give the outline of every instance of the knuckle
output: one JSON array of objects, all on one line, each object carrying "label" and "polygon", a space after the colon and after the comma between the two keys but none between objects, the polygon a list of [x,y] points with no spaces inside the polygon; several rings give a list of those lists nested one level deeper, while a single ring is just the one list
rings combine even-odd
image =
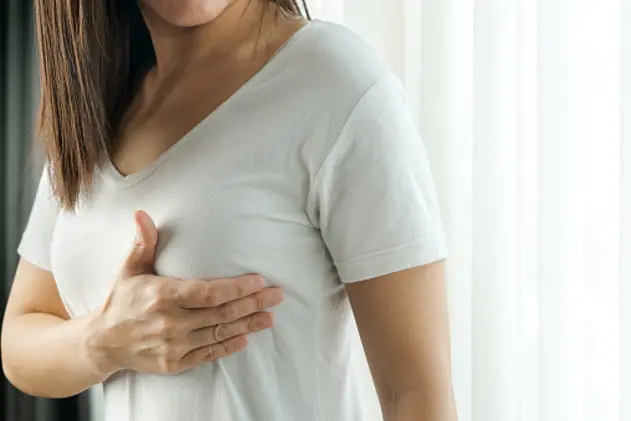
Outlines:
[{"label": "knuckle", "polygon": [[138,284],[147,285],[148,288],[156,287],[158,285],[155,281],[155,277],[145,274],[140,274],[130,279],[132,279],[136,280]]},{"label": "knuckle", "polygon": [[149,276],[145,275],[143,276],[142,277],[142,282],[147,290],[148,293],[153,296],[162,295],[163,285],[161,282],[157,282],[156,279],[153,279]]},{"label": "knuckle", "polygon": [[263,297],[260,295],[259,294],[256,298],[255,304],[257,309],[260,310],[265,309],[266,307],[266,303],[264,297]]},{"label": "knuckle", "polygon": [[231,332],[231,337],[234,337],[239,335],[248,333],[252,330],[251,329],[252,324],[250,316],[242,321],[237,325],[235,325],[233,330]]},{"label": "knuckle", "polygon": [[177,366],[176,361],[170,358],[166,355],[159,359],[159,368],[163,373],[172,374],[176,373],[177,371]]},{"label": "knuckle", "polygon": [[166,349],[165,356],[164,354],[165,359],[172,368],[177,368],[178,363],[180,360],[182,356],[178,349],[177,348],[172,346],[168,346]]},{"label": "knuckle", "polygon": [[161,297],[157,296],[152,296],[148,301],[147,306],[147,310],[150,312],[159,312],[163,310],[166,306],[165,307],[165,302]]},{"label": "knuckle", "polygon": [[244,286],[243,282],[237,282],[235,285],[235,291],[238,297],[243,297],[246,295],[247,291],[245,285]]},{"label": "knuckle", "polygon": [[194,300],[195,297],[193,293],[189,290],[184,289],[180,289],[175,292],[174,296],[176,296],[175,301],[179,303],[187,303]]},{"label": "knuckle", "polygon": [[253,315],[253,316],[248,317],[247,322],[246,331],[254,331],[258,329],[262,322],[261,317],[261,316],[256,317],[258,316]]},{"label": "knuckle", "polygon": [[238,336],[240,337],[236,337],[232,340],[223,343],[226,355],[235,353],[239,351],[244,347],[246,342],[246,338],[243,336]]},{"label": "knuckle", "polygon": [[212,307],[217,306],[220,301],[220,295],[218,291],[216,289],[212,288],[208,288],[204,293],[204,298],[203,296],[204,302],[205,302],[210,306]]},{"label": "knuckle", "polygon": [[159,311],[164,309],[168,306],[169,300],[169,296],[162,287],[156,285],[152,285],[148,287],[148,306],[147,306],[150,311]]},{"label": "knuckle", "polygon": [[239,334],[242,333],[246,333],[252,331],[255,324],[255,320],[253,315],[249,315],[241,319],[235,329],[235,333]]},{"label": "knuckle", "polygon": [[161,336],[167,339],[172,339],[175,334],[176,325],[172,319],[167,317],[163,317],[159,319],[157,325],[159,333],[160,331]]},{"label": "knuckle", "polygon": [[232,304],[228,304],[221,307],[220,306],[219,312],[219,316],[220,320],[225,321],[233,320],[236,316],[237,315],[237,311],[236,306]]},{"label": "knuckle", "polygon": [[217,347],[212,346],[207,349],[205,353],[204,358],[206,361],[212,361],[216,360],[219,356]]}]

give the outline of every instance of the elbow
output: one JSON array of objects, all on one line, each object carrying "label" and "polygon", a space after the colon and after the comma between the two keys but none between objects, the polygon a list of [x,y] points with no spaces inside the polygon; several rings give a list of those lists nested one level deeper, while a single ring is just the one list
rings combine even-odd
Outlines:
[{"label": "elbow", "polygon": [[2,328],[2,334],[0,340],[0,357],[2,365],[2,371],[5,377],[10,384],[20,391],[26,394],[33,395],[27,386],[20,382],[17,371],[11,361],[11,353],[8,344],[10,340],[7,336],[7,321],[5,316]]},{"label": "elbow", "polygon": [[434,421],[458,421],[458,415],[454,396],[452,388],[437,390],[431,387],[416,387],[389,393],[382,401],[382,408],[384,415],[384,420],[389,421],[411,420]]},{"label": "elbow", "polygon": [[45,396],[37,395],[34,390],[32,390],[24,383],[20,381],[19,377],[16,372],[11,366],[7,360],[6,353],[2,351],[2,369],[5,377],[10,384],[18,390],[26,394],[39,397],[47,397]]},{"label": "elbow", "polygon": [[20,384],[15,373],[15,371],[12,367],[10,360],[7,344],[8,340],[6,336],[7,335],[6,331],[7,331],[6,327],[7,323],[5,317],[2,328],[2,332],[0,340],[0,358],[2,365],[2,371],[4,376],[8,382],[20,391],[28,394]]},{"label": "elbow", "polygon": [[2,365],[2,370],[7,381],[14,387],[21,392],[28,395],[44,398],[51,398],[55,399],[60,398],[66,398],[72,396],[73,394],[63,393],[66,392],[62,390],[56,391],[60,393],[49,393],[41,388],[34,386],[24,379],[24,376],[20,374],[24,371],[19,368],[20,363],[16,358],[12,358],[12,353],[8,344],[10,340],[7,336],[7,329],[3,329],[2,336],[0,343],[0,357]]},{"label": "elbow", "polygon": [[57,393],[47,393],[47,392],[31,386],[20,377],[6,362],[3,356],[2,363],[2,368],[6,379],[11,385],[22,393],[36,397],[54,399],[67,398],[73,396],[73,394],[65,393],[61,390]]}]

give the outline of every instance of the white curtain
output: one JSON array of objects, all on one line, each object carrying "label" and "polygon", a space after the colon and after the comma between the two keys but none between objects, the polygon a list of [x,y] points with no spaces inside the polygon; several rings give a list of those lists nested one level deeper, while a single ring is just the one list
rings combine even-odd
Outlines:
[{"label": "white curtain", "polygon": [[430,158],[441,202],[451,253],[448,269],[455,388],[461,421],[631,421],[631,0],[311,0],[312,15],[346,24],[369,41],[404,82]]}]

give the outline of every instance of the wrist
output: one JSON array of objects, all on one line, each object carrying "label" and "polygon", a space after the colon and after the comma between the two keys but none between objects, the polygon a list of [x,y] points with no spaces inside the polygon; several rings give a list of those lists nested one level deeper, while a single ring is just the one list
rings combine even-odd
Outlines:
[{"label": "wrist", "polygon": [[85,317],[83,325],[83,333],[81,343],[82,354],[91,372],[97,377],[99,382],[104,381],[113,374],[120,370],[112,359],[106,346],[107,342],[102,339],[106,336],[106,326],[101,312],[97,310]]}]

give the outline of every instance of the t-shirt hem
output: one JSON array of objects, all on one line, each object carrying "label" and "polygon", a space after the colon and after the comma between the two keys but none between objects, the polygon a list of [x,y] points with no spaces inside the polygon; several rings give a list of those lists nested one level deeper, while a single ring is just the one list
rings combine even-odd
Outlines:
[{"label": "t-shirt hem", "polygon": [[448,248],[444,241],[429,247],[426,240],[422,240],[402,247],[397,247],[347,262],[335,264],[342,283],[353,283],[401,271],[403,270],[425,265],[446,259],[448,255]]}]

